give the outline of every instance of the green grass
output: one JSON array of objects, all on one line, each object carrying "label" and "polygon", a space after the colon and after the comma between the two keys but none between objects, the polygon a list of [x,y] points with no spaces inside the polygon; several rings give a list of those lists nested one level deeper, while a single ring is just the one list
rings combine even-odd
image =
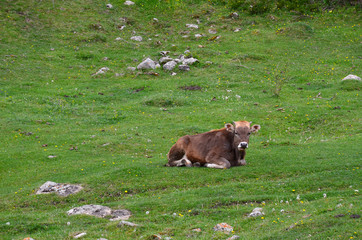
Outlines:
[{"label": "green grass", "polygon": [[[213,5],[206,1],[172,1],[172,6],[163,5],[156,11],[150,7],[151,1],[127,8],[121,1],[109,1],[115,8],[107,10],[104,1],[42,1],[5,1],[0,8],[0,133],[0,239],[70,239],[78,232],[88,232],[84,239],[152,239],[153,234],[180,239],[228,239],[228,235],[216,233],[211,229],[218,223],[225,222],[234,227],[234,234],[246,239],[357,239],[361,237],[360,219],[349,216],[361,213],[361,117],[360,82],[340,82],[348,74],[361,75],[361,14],[352,7],[311,14],[304,18],[294,12],[277,12],[261,15],[241,14],[239,19],[228,18],[231,10],[222,5]],[[224,170],[201,168],[165,168],[167,152],[179,137],[223,127],[224,123],[245,119],[261,125],[261,130],[251,138],[246,158],[248,165]],[[160,76],[141,74],[127,70],[129,66],[137,66],[146,56],[158,60],[160,51],[171,50],[171,57],[181,54],[187,49],[201,61],[188,72],[176,71],[176,77],[160,69],[155,70]],[[100,204],[114,208],[127,208],[134,214],[129,220],[143,226],[135,229],[127,227],[119,228],[116,222],[87,216],[66,216],[69,209],[86,204]],[[85,190],[67,197],[33,194],[47,180],[63,183],[81,183]],[[189,30],[190,38],[183,38],[186,23],[196,23],[196,18],[201,21],[199,30]],[[266,216],[254,218],[246,217],[256,207],[263,207]],[[221,39],[209,41],[214,35],[207,33],[213,25]],[[106,66],[111,69],[104,75],[92,76],[98,69]],[[132,42],[133,31],[144,38],[143,42]],[[200,86],[200,91],[183,90],[183,86]],[[205,37],[198,40],[193,37],[197,33],[205,33]],[[202,228],[202,233],[192,232],[193,228]],[[78,151],[68,150],[77,145]],[[125,24],[120,17],[128,17]]]}]

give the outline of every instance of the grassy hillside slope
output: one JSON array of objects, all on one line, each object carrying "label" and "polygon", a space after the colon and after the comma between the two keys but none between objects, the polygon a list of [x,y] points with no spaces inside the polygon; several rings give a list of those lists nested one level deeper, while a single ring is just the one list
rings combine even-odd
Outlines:
[{"label": "grassy hillside slope", "polygon": [[[232,11],[223,5],[213,5],[206,1],[176,1],[171,9],[165,4],[156,9],[142,0],[131,6],[125,6],[122,1],[81,0],[77,1],[16,1],[4,0],[0,5],[0,167],[0,239],[72,239],[77,233],[86,232],[84,239],[153,239],[154,234],[175,239],[226,239],[232,235],[214,232],[212,228],[223,221],[234,227],[233,234],[245,239],[355,239],[361,238],[361,199],[359,191],[361,187],[361,81],[341,82],[349,74],[362,76],[361,14],[353,8],[335,9],[307,15],[296,12],[277,12],[261,15],[249,15],[239,11],[239,18],[230,18]],[[167,152],[179,137],[223,127],[226,122],[245,120],[261,125],[261,130],[251,138],[246,158],[247,166],[221,170],[202,168],[166,168]],[[187,51],[200,61],[187,73],[176,69],[174,76],[161,68],[150,71],[131,71],[126,67],[135,67],[147,57],[158,60],[166,49],[173,58]],[[100,204],[116,209],[126,208],[132,212],[130,220],[141,227],[117,227],[117,222],[86,216],[67,216],[67,210],[87,204]],[[56,195],[34,195],[35,191],[46,181],[83,184],[84,191],[64,198]],[[246,216],[256,207],[262,207],[265,215],[254,219]],[[102,66],[111,69],[104,74],[94,75]],[[143,42],[132,41],[131,36],[142,36]],[[189,23],[198,24],[198,29],[186,28]],[[188,90],[184,87],[197,86],[200,90]],[[113,4],[112,10],[106,7],[107,2]],[[209,29],[216,30],[217,34],[209,33]],[[204,34],[200,39],[194,34]]]}]

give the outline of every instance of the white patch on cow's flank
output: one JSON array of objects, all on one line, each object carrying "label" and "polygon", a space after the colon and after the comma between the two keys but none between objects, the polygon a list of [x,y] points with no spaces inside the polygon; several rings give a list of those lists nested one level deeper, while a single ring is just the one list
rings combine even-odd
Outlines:
[{"label": "white patch on cow's flank", "polygon": [[207,163],[206,162],[205,167],[212,168],[223,169],[226,167],[216,164]]}]

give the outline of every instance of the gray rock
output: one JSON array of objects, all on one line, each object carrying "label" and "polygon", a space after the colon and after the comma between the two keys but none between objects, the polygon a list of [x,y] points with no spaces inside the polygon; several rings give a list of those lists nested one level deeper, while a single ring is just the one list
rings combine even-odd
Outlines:
[{"label": "gray rock", "polygon": [[159,59],[159,62],[162,64],[166,63],[173,60],[173,58],[166,56],[167,57],[163,57]]},{"label": "gray rock", "polygon": [[127,67],[127,69],[131,71],[135,71],[136,69],[136,67]]},{"label": "gray rock", "polygon": [[176,67],[177,63],[174,61],[171,61],[167,62],[167,63],[163,65],[163,69],[166,70],[171,71]]},{"label": "gray rock", "polygon": [[203,34],[195,34],[195,38],[200,38],[204,36]]},{"label": "gray rock", "polygon": [[128,220],[131,215],[131,212],[127,210],[123,209],[119,209],[121,210],[112,210],[111,216],[113,217],[109,220],[111,221]]},{"label": "gray rock", "polygon": [[241,28],[237,28],[233,31],[236,32],[238,32],[242,30]]},{"label": "gray rock", "polygon": [[181,62],[185,65],[191,65],[199,61],[197,60],[199,59],[193,58],[188,58],[186,59],[185,59]]},{"label": "gray rock", "polygon": [[264,209],[260,208],[257,208],[253,209],[253,211],[247,216],[251,217],[255,217],[264,215],[264,212],[262,210]]},{"label": "gray rock", "polygon": [[140,225],[131,222],[125,221],[120,221],[120,224],[119,222],[118,227],[124,226],[137,227]]},{"label": "gray rock", "polygon": [[214,63],[210,61],[206,61],[205,64],[210,65],[212,65]]},{"label": "gray rock", "polygon": [[186,24],[186,27],[191,28],[198,29],[199,28],[198,25],[194,24]]},{"label": "gray rock", "polygon": [[361,78],[355,75],[349,74],[351,75],[349,75],[342,79],[342,81],[348,80],[352,80],[361,81]]},{"label": "gray rock", "polygon": [[220,231],[225,233],[229,233],[233,231],[233,227],[226,223],[221,223],[217,224],[216,226],[214,226],[213,230],[216,231]]},{"label": "gray rock", "polygon": [[130,1],[126,1],[125,0],[124,5],[128,5],[128,6],[136,4],[134,2]]},{"label": "gray rock", "polygon": [[140,63],[137,67],[137,69],[141,70],[142,69],[155,69],[156,67],[156,63],[152,60],[149,58],[147,58],[147,59]]},{"label": "gray rock", "polygon": [[53,192],[61,196],[68,196],[68,195],[76,193],[82,190],[83,188],[82,186],[78,185],[65,184],[61,183],[57,183],[50,181],[48,181],[42,185],[38,190],[36,193],[37,194],[46,194],[53,193]]},{"label": "gray rock", "polygon": [[140,42],[144,39],[140,36],[134,36],[130,38],[132,39],[130,40],[138,41]]},{"label": "gray rock", "polygon": [[153,18],[154,23],[155,22],[159,22],[160,21],[156,18]]},{"label": "gray rock", "polygon": [[114,8],[113,7],[113,5],[111,4],[107,4],[106,7],[110,9]]},{"label": "gray rock", "polygon": [[182,61],[181,60],[176,58],[176,59],[173,60],[177,63],[181,63]]},{"label": "gray rock", "polygon": [[190,67],[187,65],[179,65],[179,70],[186,71],[190,71]]},{"label": "gray rock", "polygon": [[171,76],[173,76],[177,75],[177,73],[173,72],[172,71]]}]

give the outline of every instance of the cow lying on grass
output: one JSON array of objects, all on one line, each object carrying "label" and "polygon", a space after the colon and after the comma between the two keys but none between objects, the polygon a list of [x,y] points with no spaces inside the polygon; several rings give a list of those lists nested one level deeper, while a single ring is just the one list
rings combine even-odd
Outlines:
[{"label": "cow lying on grass", "polygon": [[203,166],[211,168],[229,168],[233,166],[241,166],[246,165],[245,156],[246,152],[245,151],[248,146],[250,133],[256,132],[260,129],[260,125],[254,125],[250,128],[250,122],[246,121],[239,121],[232,124],[229,123],[225,124],[225,128],[214,130],[208,132],[190,136],[188,135],[182,137],[173,145],[168,154],[168,162],[165,166],[176,167],[180,167],[185,166],[189,167],[196,166]]}]

